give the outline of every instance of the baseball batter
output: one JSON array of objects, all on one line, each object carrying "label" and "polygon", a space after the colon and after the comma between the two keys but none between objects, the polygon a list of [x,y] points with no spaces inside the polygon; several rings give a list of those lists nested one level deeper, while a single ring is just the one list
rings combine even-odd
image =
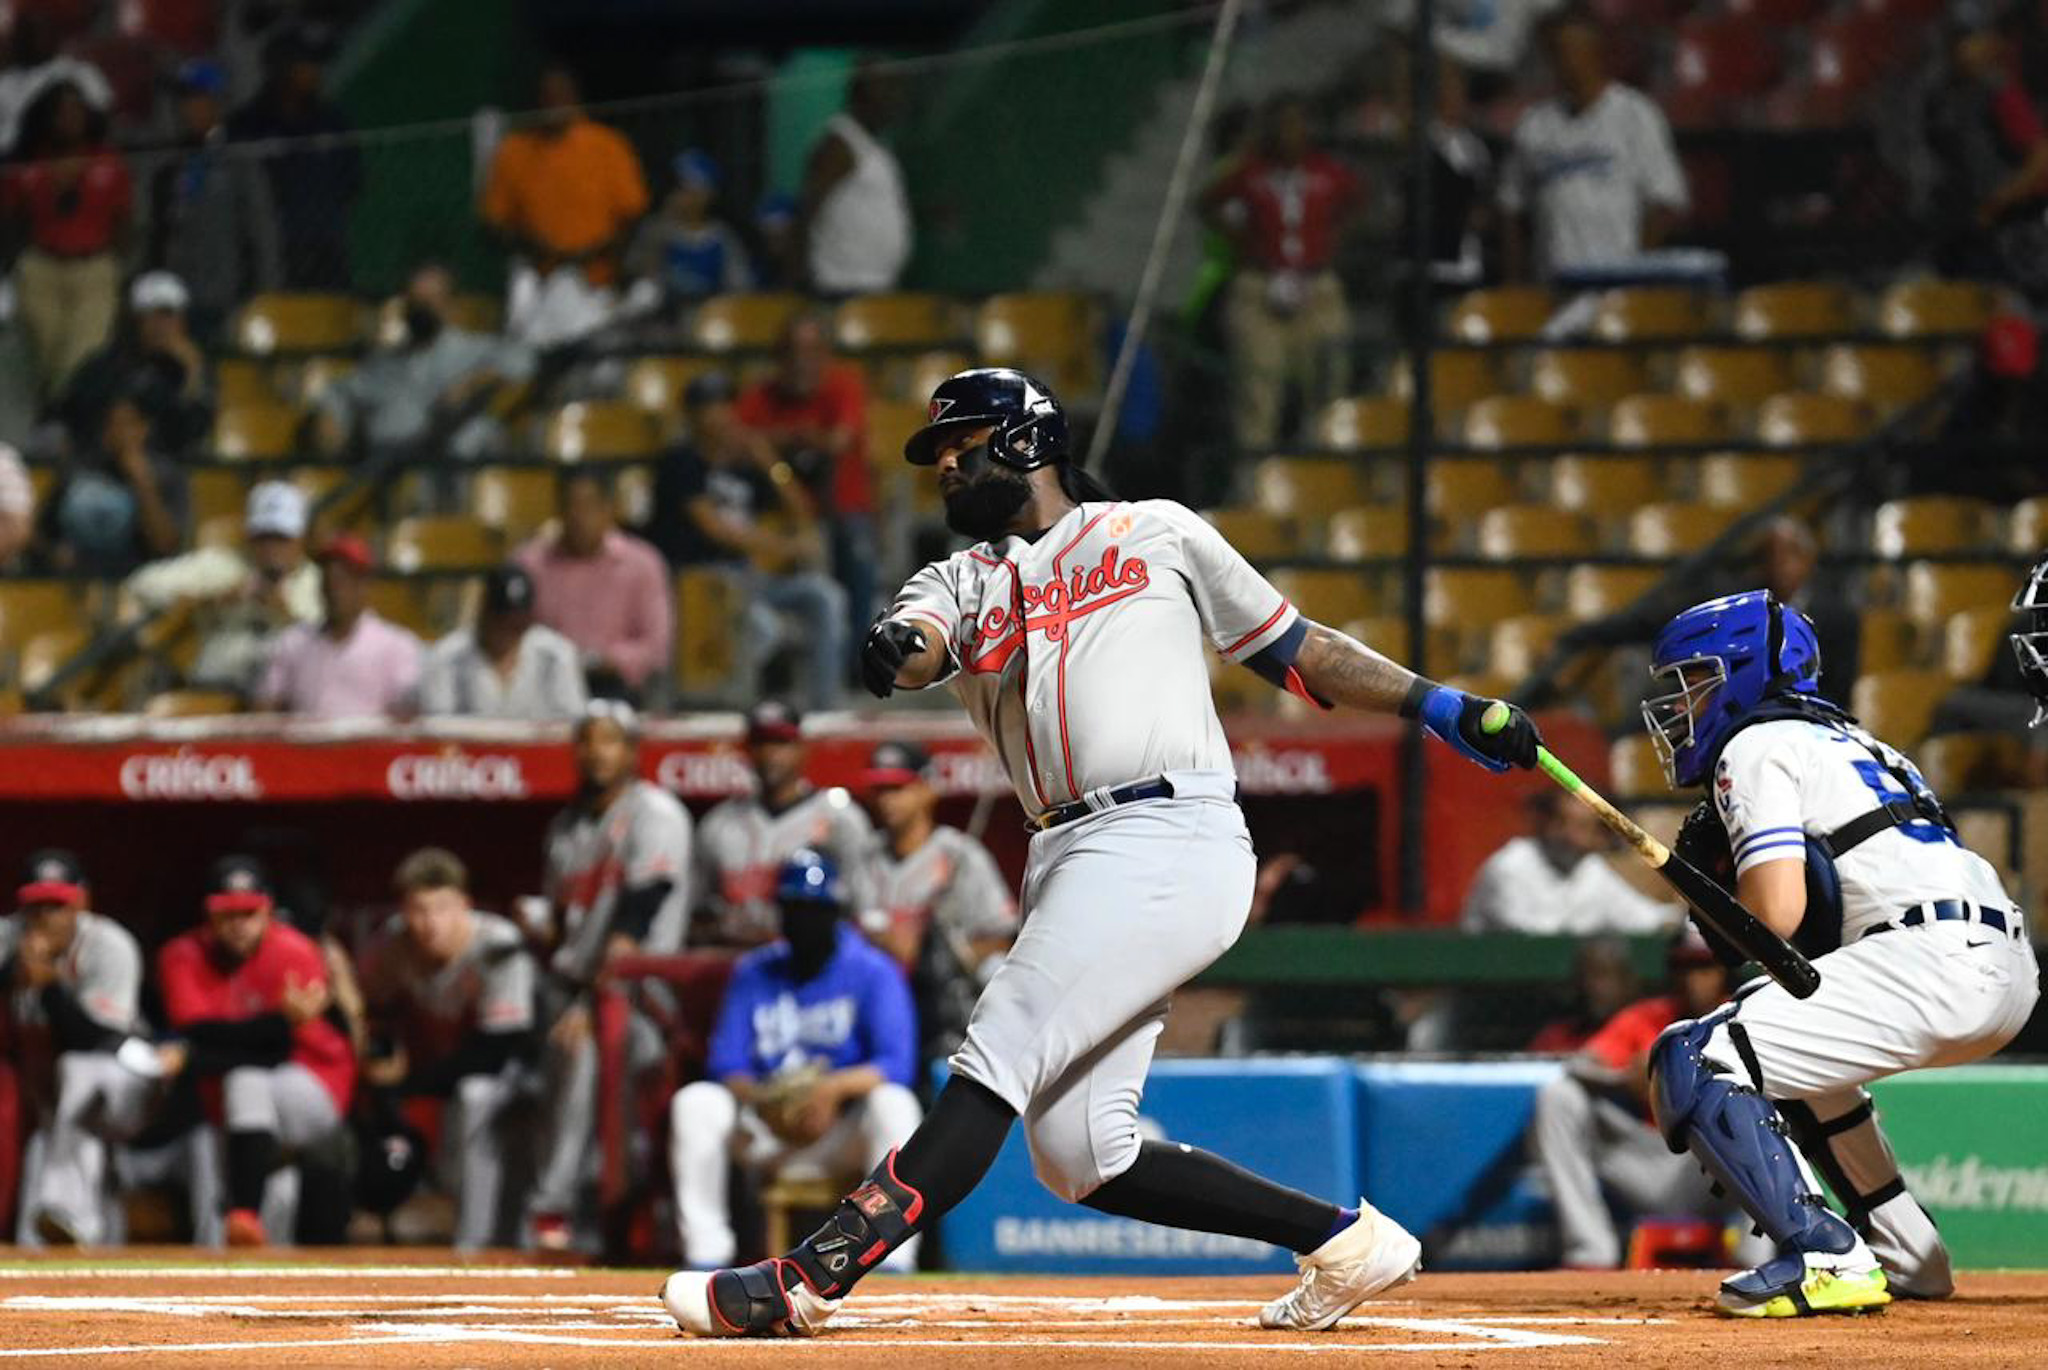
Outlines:
[{"label": "baseball batter", "polygon": [[1420,718],[1431,732],[1490,769],[1534,764],[1537,730],[1518,710],[1497,734],[1478,726],[1489,702],[1423,679],[1341,634],[1305,619],[1204,520],[1170,501],[1118,502],[1070,461],[1066,416],[1046,386],[1012,369],[976,369],[941,383],[905,457],[936,470],[950,526],[975,544],[916,573],[863,643],[862,674],[874,694],[948,683],[1007,770],[1032,827],[1018,940],[982,994],[946,1085],[923,1125],[790,1254],[743,1269],[672,1275],[662,1301],[686,1332],[708,1336],[814,1331],[861,1276],[959,1201],[983,1177],[1015,1120],[1023,1118],[1037,1175],[1055,1193],[1108,1214],[1279,1244],[1300,1254],[1301,1284],[1261,1312],[1266,1327],[1321,1330],[1374,1293],[1412,1277],[1419,1261],[1417,1240],[1363,1202],[1353,1211],[1275,1184],[1195,1147],[1140,1139],[1139,1099],[1170,994],[1234,943],[1247,920],[1256,865],[1204,667],[1203,644],[1316,702]]},{"label": "baseball batter", "polygon": [[[1708,785],[1710,802],[1688,822],[1679,850],[1709,868],[1708,839],[1720,837],[1741,902],[1816,961],[1822,984],[1808,1000],[1759,980],[1714,1013],[1669,1027],[1651,1053],[1653,1112],[1672,1150],[1688,1149],[1779,1246],[1779,1257],[1723,1281],[1717,1306],[1734,1316],[1783,1317],[1880,1307],[1896,1295],[1940,1299],[1954,1290],[1948,1256],[1933,1222],[1906,1189],[1864,1084],[1901,1071],[1975,1061],[1996,1052],[2022,1028],[2038,1000],[2038,971],[2021,912],[1990,865],[1966,847],[1914,764],[1815,693],[1820,658],[1812,624],[1761,589],[1702,603],[1672,619],[1653,645],[1652,676],[1664,690],[1643,704],[1644,717],[1673,786]],[[1826,1206],[1803,1154],[1824,1175],[1848,1214],[1846,1222]]]},{"label": "baseball batter", "polygon": [[693,903],[721,942],[750,948],[775,938],[778,916],[773,890],[780,867],[798,850],[817,850],[829,856],[848,881],[856,908],[868,907],[863,859],[874,834],[866,816],[843,787],[819,789],[806,780],[801,718],[788,704],[772,700],[756,705],[748,714],[745,743],[756,778],[755,791],[727,799],[707,813],[699,829],[695,867],[697,896]]}]

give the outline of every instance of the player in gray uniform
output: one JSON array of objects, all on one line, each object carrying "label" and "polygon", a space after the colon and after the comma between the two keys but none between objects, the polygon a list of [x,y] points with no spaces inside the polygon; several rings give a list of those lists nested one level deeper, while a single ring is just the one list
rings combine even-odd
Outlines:
[{"label": "player in gray uniform", "polygon": [[959,829],[935,823],[936,795],[927,780],[929,755],[908,743],[886,742],[875,748],[860,779],[882,827],[870,859],[869,907],[861,915],[862,928],[871,941],[894,957],[909,975],[918,1012],[924,1057],[949,1056],[960,1044],[975,1002],[1016,934],[1016,903],[993,857],[982,844]]},{"label": "player in gray uniform", "polygon": [[143,962],[137,942],[124,927],[85,908],[89,897],[83,870],[72,853],[49,849],[31,856],[16,896],[17,912],[0,922],[0,979],[9,993],[9,1029],[42,1116],[24,1159],[18,1243],[97,1244],[111,1237],[106,1221],[110,1144],[129,1140],[142,1130],[161,1096],[161,1070],[153,1047],[133,1035],[142,1027],[138,1004]]},{"label": "player in gray uniform", "polygon": [[[683,947],[691,849],[691,819],[686,809],[662,787],[638,778],[638,720],[631,707],[614,700],[592,700],[572,733],[580,796],[551,823],[547,839],[546,895],[554,916],[556,947],[547,961],[541,1003],[549,1026],[543,1056],[546,1133],[537,1182],[528,1204],[534,1242],[544,1249],[565,1249],[571,1244],[570,1220],[595,1135],[597,1067],[590,994],[605,961],[622,953],[678,951]],[[662,1047],[659,1032],[640,1014],[631,1018],[627,1061],[636,1068],[656,1058]]]},{"label": "player in gray uniform", "polygon": [[394,881],[402,904],[365,957],[363,985],[375,1055],[364,1063],[364,1080],[373,1087],[374,1106],[395,1114],[397,1099],[408,1095],[445,1099],[440,1166],[445,1186],[456,1198],[455,1246],[468,1252],[509,1242],[504,1186],[508,1153],[517,1146],[512,1124],[535,1034],[535,965],[518,928],[502,917],[472,908],[464,863],[447,851],[428,847],[410,855],[399,865]]},{"label": "player in gray uniform", "polygon": [[1033,829],[1018,940],[983,992],[947,1083],[921,1127],[789,1255],[740,1270],[672,1275],[661,1297],[678,1324],[693,1335],[757,1335],[816,1330],[858,1278],[972,1190],[1021,1116],[1038,1176],[1056,1195],[1113,1215],[1267,1242],[1299,1253],[1302,1281],[1259,1315],[1264,1326],[1317,1331],[1417,1271],[1420,1243],[1361,1199],[1357,1212],[1284,1187],[1190,1146],[1142,1139],[1137,1122],[1143,1086],[1171,993],[1233,945],[1248,918],[1256,861],[1235,793],[1230,749],[1212,703],[1203,644],[1316,703],[1419,718],[1431,733],[1491,770],[1535,764],[1537,729],[1518,709],[1495,734],[1479,726],[1491,702],[1421,678],[1340,633],[1308,621],[1203,519],[1171,501],[1119,502],[1070,462],[1066,416],[1043,384],[1012,370],[969,370],[940,384],[905,456],[936,469],[950,527],[977,543],[915,574],[862,645],[862,679],[874,694],[947,683],[1006,768]]},{"label": "player in gray uniform", "polygon": [[846,876],[855,909],[868,908],[863,864],[874,833],[867,817],[843,787],[815,788],[804,775],[806,757],[800,714],[784,702],[771,700],[756,705],[748,714],[745,742],[757,783],[753,793],[734,796],[708,811],[698,829],[693,906],[708,935],[726,944],[749,947],[774,940],[779,918],[773,895],[777,872],[796,850],[823,851]]}]

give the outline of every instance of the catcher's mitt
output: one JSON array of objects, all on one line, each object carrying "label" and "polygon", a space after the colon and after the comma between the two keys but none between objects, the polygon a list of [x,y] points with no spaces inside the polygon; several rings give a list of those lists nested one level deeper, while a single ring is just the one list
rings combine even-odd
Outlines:
[{"label": "catcher's mitt", "polygon": [[764,1083],[754,1100],[754,1109],[777,1136],[786,1136],[795,1130],[797,1114],[826,1073],[818,1062],[808,1061],[802,1064],[778,1072]]}]

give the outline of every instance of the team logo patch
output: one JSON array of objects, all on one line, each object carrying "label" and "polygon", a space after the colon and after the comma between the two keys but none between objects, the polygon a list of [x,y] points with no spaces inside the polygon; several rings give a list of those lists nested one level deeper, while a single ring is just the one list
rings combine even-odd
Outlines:
[{"label": "team logo patch", "polygon": [[1130,533],[1134,520],[1134,515],[1127,511],[1114,515],[1106,526],[1108,536],[1112,539],[1121,539]]},{"label": "team logo patch", "polygon": [[849,1195],[849,1201],[860,1211],[870,1219],[877,1219],[893,1207],[892,1201],[877,1185],[871,1182],[862,1186]]}]

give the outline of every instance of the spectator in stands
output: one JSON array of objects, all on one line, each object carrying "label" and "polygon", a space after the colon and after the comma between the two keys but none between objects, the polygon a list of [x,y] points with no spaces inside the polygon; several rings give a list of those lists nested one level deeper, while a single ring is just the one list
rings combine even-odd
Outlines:
[{"label": "spectator in stands", "polygon": [[351,534],[330,540],[319,554],[323,616],[320,624],[294,624],[279,634],[255,697],[256,708],[324,719],[398,717],[413,713],[420,671],[421,645],[409,631],[385,621],[369,605],[369,584],[375,565],[367,544]]},{"label": "spectator in stands", "polygon": [[371,1027],[372,1055],[362,1063],[374,1110],[388,1120],[397,1115],[399,1099],[421,1097],[444,1100],[439,1174],[456,1201],[455,1247],[464,1252],[507,1245],[515,1239],[516,1199],[505,1177],[522,1149],[515,1125],[525,1071],[535,1053],[536,967],[519,929],[507,919],[472,907],[465,865],[451,852],[429,847],[413,852],[398,866],[394,880],[401,904],[365,957],[364,990]]},{"label": "spectator in stands", "polygon": [[348,1036],[330,1013],[333,1003],[326,960],[313,940],[276,917],[272,887],[260,862],[234,854],[217,863],[208,889],[203,926],[175,937],[158,953],[158,978],[170,1027],[184,1047],[180,1071],[219,1082],[220,1120],[225,1133],[226,1239],[230,1246],[265,1246],[274,1235],[290,1240],[288,1205],[266,1191],[272,1173],[285,1165],[326,1171],[338,1169],[344,1152],[342,1120],[347,1116],[355,1086],[356,1058]]},{"label": "spectator in stands", "polygon": [[[1666,116],[1648,96],[1611,78],[1601,28],[1589,15],[1568,9],[1546,21],[1542,34],[1559,93],[1528,110],[1516,125],[1499,189],[1503,217],[1505,270],[1510,279],[1536,278],[1570,283],[1575,277],[1623,271],[1641,254],[1660,245],[1689,207],[1688,192]],[[1530,253],[1525,215],[1534,229],[1534,253]]]},{"label": "spectator in stands", "polygon": [[111,1147],[140,1133],[160,1100],[158,1053],[132,1036],[143,1027],[139,1004],[143,968],[141,951],[133,935],[115,920],[90,911],[86,877],[74,854],[49,848],[31,855],[16,894],[16,912],[0,922],[0,984],[6,989],[4,1027],[26,1120],[40,1133],[41,1145],[27,1147],[30,1165],[22,1177],[18,1242],[58,1245],[98,1244],[115,1235],[104,1223]]},{"label": "spectator in stands", "polygon": [[1608,1019],[1639,995],[1639,982],[1627,943],[1616,937],[1597,937],[1581,943],[1575,956],[1568,1012],[1543,1026],[1522,1049],[1534,1053],[1567,1053],[1581,1048]]},{"label": "spectator in stands", "polygon": [[32,107],[60,82],[74,87],[103,123],[113,106],[113,91],[102,71],[92,63],[60,51],[58,37],[48,16],[33,6],[15,6],[9,27],[0,36],[4,40],[7,66],[0,73],[0,156],[18,152],[24,123]]},{"label": "spectator in stands", "polygon": [[187,315],[191,299],[183,281],[168,271],[151,271],[137,276],[128,290],[128,319],[107,345],[83,361],[71,378],[62,400],[61,411],[69,423],[89,422],[114,396],[133,395],[149,413],[159,445],[169,454],[184,458],[210,439],[215,409],[207,359],[192,336]]},{"label": "spectator in stands", "polygon": [[133,186],[125,162],[105,141],[105,115],[93,109],[77,86],[65,80],[50,87],[24,122],[19,159],[0,176],[0,218],[11,248],[19,246],[12,279],[35,366],[37,395],[47,401],[55,398],[81,362],[104,344],[114,327],[120,296],[121,260],[133,214]]},{"label": "spectator in stands", "polygon": [[845,591],[825,571],[826,550],[813,499],[769,440],[738,421],[729,380],[711,372],[692,381],[685,398],[692,441],[669,451],[658,468],[649,536],[676,570],[691,566],[716,566],[734,578],[747,604],[738,650],[748,659],[747,679],[753,680],[770,654],[782,646],[798,648],[805,705],[815,710],[833,707],[840,698],[848,647]]},{"label": "spectator in stands", "polygon": [[771,441],[828,513],[833,573],[846,592],[849,634],[856,641],[872,617],[876,572],[873,487],[867,456],[867,394],[860,368],[835,357],[828,323],[822,315],[800,313],[784,328],[775,373],[744,388],[736,403],[739,421]]},{"label": "spectator in stands", "polygon": [[732,226],[713,215],[719,191],[719,169],[709,155],[695,148],[678,155],[673,166],[675,181],[658,211],[640,226],[627,255],[628,275],[654,284],[670,304],[691,302],[717,293],[750,290],[753,276],[745,246]]},{"label": "spectator in stands", "polygon": [[540,534],[518,551],[514,560],[530,574],[537,592],[537,619],[569,639],[579,650],[590,694],[637,699],[657,681],[669,663],[674,625],[669,579],[659,552],[619,527],[610,479],[598,468],[584,466],[565,469],[558,482],[558,529]]},{"label": "spectator in stands", "polygon": [[1631,1215],[1696,1215],[1720,1220],[1735,1213],[1732,1203],[1712,1197],[1710,1182],[1690,1155],[1672,1153],[1648,1114],[1648,1048],[1671,1021],[1703,1017],[1728,998],[1728,976],[1697,933],[1688,928],[1673,942],[1668,956],[1669,988],[1665,994],[1632,1002],[1608,1019],[1566,1062],[1564,1071],[1539,1090],[1529,1136],[1531,1152],[1548,1183],[1562,1239],[1561,1265],[1578,1269],[1613,1269],[1620,1265],[1625,1251],[1610,1209],[1610,1195]]},{"label": "spectator in stands", "polygon": [[398,339],[322,390],[315,413],[315,441],[328,454],[354,449],[372,456],[407,450],[436,458],[445,451],[468,459],[502,447],[503,431],[486,409],[502,389],[532,377],[537,359],[525,344],[463,330],[449,321],[456,285],[448,267],[431,261],[413,269],[401,298],[403,329]]},{"label": "spectator in stands", "polygon": [[1241,450],[1263,454],[1281,438],[1283,409],[1290,392],[1298,392],[1302,415],[1313,416],[1348,385],[1350,318],[1342,283],[1333,268],[1340,237],[1363,201],[1359,179],[1332,156],[1314,146],[1307,103],[1292,95],[1279,97],[1266,111],[1259,150],[1205,192],[1201,204],[1212,224],[1235,237],[1239,267],[1228,291],[1225,317],[1235,389],[1232,400],[1234,434]]},{"label": "spectator in stands", "polygon": [[[684,1263],[695,1269],[732,1265],[739,1251],[728,1198],[728,1174],[734,1160],[758,1178],[798,1167],[827,1174],[879,1166],[923,1118],[912,1088],[918,1068],[916,1022],[902,971],[845,922],[849,893],[832,858],[805,849],[780,868],[774,887],[780,939],[740,958],[722,1005],[706,1063],[707,1079],[682,1087],[671,1104],[671,1163]],[[915,1238],[889,1255],[884,1270],[915,1270]]]},{"label": "spectator in stands", "polygon": [[183,471],[156,446],[148,414],[138,399],[124,394],[108,404],[97,419],[96,442],[84,443],[66,462],[43,507],[38,534],[51,570],[111,577],[125,576],[146,562],[177,553],[184,541],[188,514],[187,485]]},{"label": "spectator in stands", "polygon": [[191,609],[201,645],[187,682],[196,687],[227,690],[247,699],[253,692],[280,633],[290,625],[316,625],[322,617],[321,574],[306,554],[307,504],[304,494],[288,481],[271,480],[255,484],[246,500],[243,542],[238,546],[206,546],[144,567],[129,578],[123,590],[143,614],[161,613],[182,605]]},{"label": "spectator in stands", "polygon": [[19,569],[24,555],[31,543],[35,524],[35,494],[32,482],[18,450],[10,444],[0,443],[0,576]]},{"label": "spectator in stands", "polygon": [[277,288],[284,278],[276,208],[262,167],[254,159],[228,147],[223,115],[226,75],[216,63],[201,59],[187,62],[177,76],[178,151],[161,163],[151,180],[149,266],[174,272],[190,289],[193,330],[201,340],[214,340],[236,306],[251,295]]},{"label": "spectator in stands", "polygon": [[1629,885],[1603,856],[1613,845],[1606,829],[1590,810],[1560,790],[1531,797],[1532,833],[1510,840],[1483,863],[1467,896],[1460,921],[1466,931],[1547,934],[1649,933],[1669,930],[1680,913],[1677,906],[1654,901]]},{"label": "spectator in stands", "polygon": [[[1484,273],[1482,246],[1489,227],[1494,175],[1492,153],[1471,124],[1466,74],[1458,65],[1445,59],[1438,64],[1435,117],[1429,127],[1431,149],[1428,187],[1431,198],[1431,238],[1429,270],[1438,289],[1463,290],[1478,286]],[[1417,198],[1413,177],[1404,169],[1401,237],[1396,249],[1406,257],[1412,240]],[[1407,63],[1401,65],[1394,107],[1404,123],[1396,138],[1406,140],[1405,120],[1411,104]]]},{"label": "spectator in stands", "polygon": [[618,258],[650,202],[638,157],[622,134],[587,117],[581,106],[577,80],[567,67],[553,63],[542,71],[538,86],[538,111],[502,140],[492,160],[479,210],[485,223],[517,259],[509,315],[511,330],[521,336],[539,336],[539,311],[557,307],[541,298],[544,291],[577,297],[575,302],[599,310],[618,274]]},{"label": "spectator in stands", "polygon": [[1920,102],[1917,132],[1925,170],[1923,196],[1939,240],[1935,257],[1943,273],[1961,277],[2013,278],[2031,286],[2040,283],[2044,269],[2037,261],[2041,248],[2041,211],[2048,198],[2048,143],[2037,102],[2024,85],[2013,43],[2000,26],[1996,10],[1987,5],[1961,14],[1950,33],[1939,75]]},{"label": "spectator in stands", "polygon": [[476,625],[452,633],[428,650],[422,673],[420,708],[423,714],[551,721],[568,720],[582,715],[587,701],[581,661],[576,648],[566,637],[535,621],[536,588],[530,575],[520,566],[510,565],[493,570],[486,579]]},{"label": "spectator in stands", "polygon": [[811,148],[805,168],[795,242],[802,245],[811,288],[830,296],[893,290],[909,258],[914,238],[912,216],[900,161],[880,139],[901,112],[900,84],[870,61],[857,64],[848,85],[846,110],[831,117]]},{"label": "spectator in stands", "polygon": [[356,287],[349,270],[348,235],[350,210],[363,185],[362,161],[349,120],[324,93],[323,49],[310,33],[290,24],[274,35],[265,48],[265,82],[253,99],[232,114],[226,126],[230,140],[284,144],[262,152],[261,162],[278,215],[284,286],[296,290],[351,291]]},{"label": "spectator in stands", "polygon": [[769,192],[757,205],[752,226],[755,245],[754,264],[756,288],[766,290],[798,290],[805,284],[801,240],[798,236],[799,222],[799,204],[795,197],[785,192]]},{"label": "spectator in stands", "polygon": [[1814,625],[1821,656],[1819,690],[1824,697],[1846,707],[1860,670],[1861,622],[1859,611],[1841,593],[1815,589],[1814,576],[1819,564],[1819,544],[1808,524],[1787,514],[1771,520],[1759,536],[1756,549],[1757,571],[1761,584],[1785,604],[1801,609]]},{"label": "spectator in stands", "polygon": [[859,912],[863,931],[910,976],[924,1059],[941,1059],[959,1047],[979,992],[1003,958],[1018,929],[1017,907],[1009,885],[984,844],[958,829],[936,823],[937,795],[930,782],[930,756],[909,743],[885,742],[875,748],[860,779],[881,830],[870,856],[869,906]]}]

